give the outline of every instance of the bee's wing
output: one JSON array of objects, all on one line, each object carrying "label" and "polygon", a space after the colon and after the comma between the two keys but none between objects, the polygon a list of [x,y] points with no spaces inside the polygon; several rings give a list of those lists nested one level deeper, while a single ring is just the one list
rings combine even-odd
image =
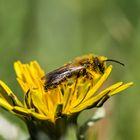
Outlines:
[{"label": "bee's wing", "polygon": [[54,85],[55,85],[62,81],[66,78],[77,72],[83,68],[83,66],[77,66],[71,67],[66,66],[62,67],[53,71],[48,73],[49,74],[44,75],[46,76],[42,78],[45,79],[45,86],[46,88],[51,86]]}]

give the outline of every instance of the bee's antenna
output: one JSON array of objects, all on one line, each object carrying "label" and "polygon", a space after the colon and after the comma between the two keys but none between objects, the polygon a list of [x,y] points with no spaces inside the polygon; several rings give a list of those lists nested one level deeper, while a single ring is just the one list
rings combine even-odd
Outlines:
[{"label": "bee's antenna", "polygon": [[110,61],[123,65],[121,66],[126,66],[124,64],[116,60],[111,59],[108,59],[104,61]]}]

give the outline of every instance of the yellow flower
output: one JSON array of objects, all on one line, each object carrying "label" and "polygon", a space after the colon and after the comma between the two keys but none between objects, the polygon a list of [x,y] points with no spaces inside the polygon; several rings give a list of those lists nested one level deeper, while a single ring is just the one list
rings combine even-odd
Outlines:
[{"label": "yellow flower", "polygon": [[[77,78],[73,76],[67,81],[60,84],[55,88],[47,90],[44,89],[44,83],[42,79],[45,75],[44,71],[40,68],[39,64],[35,61],[30,62],[30,64],[23,64],[18,60],[14,65],[15,70],[17,75],[17,80],[22,88],[24,95],[24,103],[21,103],[18,99],[14,94],[4,82],[0,81],[0,106],[13,113],[17,115],[26,121],[29,127],[29,121],[31,122],[37,121],[50,122],[53,126],[57,124],[58,120],[63,119],[65,120],[66,124],[72,121],[75,116],[80,112],[85,109],[93,107],[98,107],[102,105],[109,97],[127,88],[133,84],[132,82],[125,84],[123,82],[119,82],[101,91],[99,89],[108,77],[112,69],[111,65],[107,67],[103,75],[100,76],[95,82],[94,77],[90,76],[89,78],[85,76],[81,76]],[[41,127],[40,124],[37,126]],[[72,80],[75,82],[70,82]]]}]

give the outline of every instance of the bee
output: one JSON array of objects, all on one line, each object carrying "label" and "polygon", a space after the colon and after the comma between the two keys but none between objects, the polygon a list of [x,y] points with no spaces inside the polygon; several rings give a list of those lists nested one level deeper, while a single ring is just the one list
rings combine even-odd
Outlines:
[{"label": "bee", "polygon": [[124,64],[118,61],[110,59],[107,59],[107,57],[101,56],[95,56],[91,54],[90,54],[79,57],[75,58],[75,59],[61,67],[53,71],[46,74],[42,79],[43,80],[45,80],[44,85],[45,90],[49,89],[54,88],[59,84],[60,84],[65,81],[69,78],[73,76],[77,76],[78,79],[78,76],[83,76],[89,74],[93,75],[92,71],[93,73],[99,76],[103,75],[105,71],[107,66],[106,65],[106,61],[112,61],[118,63],[122,65],[124,65]]}]

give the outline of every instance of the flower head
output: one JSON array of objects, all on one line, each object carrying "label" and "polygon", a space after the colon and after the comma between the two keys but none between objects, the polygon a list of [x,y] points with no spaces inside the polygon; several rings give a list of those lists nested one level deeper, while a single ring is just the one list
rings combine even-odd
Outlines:
[{"label": "flower head", "polygon": [[[106,68],[105,72],[101,75],[95,80],[95,75],[82,75],[78,77],[74,75],[68,78],[63,82],[59,84],[54,88],[50,88],[49,90],[44,90],[44,82],[42,79],[45,75],[44,71],[40,68],[39,64],[35,61],[30,62],[30,64],[23,64],[19,61],[14,63],[15,72],[16,70],[17,79],[24,93],[24,103],[18,100],[18,99],[15,95],[4,82],[0,81],[0,106],[24,119],[29,127],[35,126],[39,129],[43,129],[50,137],[54,137],[54,132],[59,138],[63,132],[59,130],[60,124],[65,129],[68,123],[76,123],[77,116],[82,110],[93,107],[98,107],[102,105],[109,97],[127,88],[132,85],[132,82],[125,84],[123,82],[119,82],[107,88],[100,92],[99,89],[108,77],[112,69],[111,65]],[[48,129],[53,128],[53,132]]]}]

